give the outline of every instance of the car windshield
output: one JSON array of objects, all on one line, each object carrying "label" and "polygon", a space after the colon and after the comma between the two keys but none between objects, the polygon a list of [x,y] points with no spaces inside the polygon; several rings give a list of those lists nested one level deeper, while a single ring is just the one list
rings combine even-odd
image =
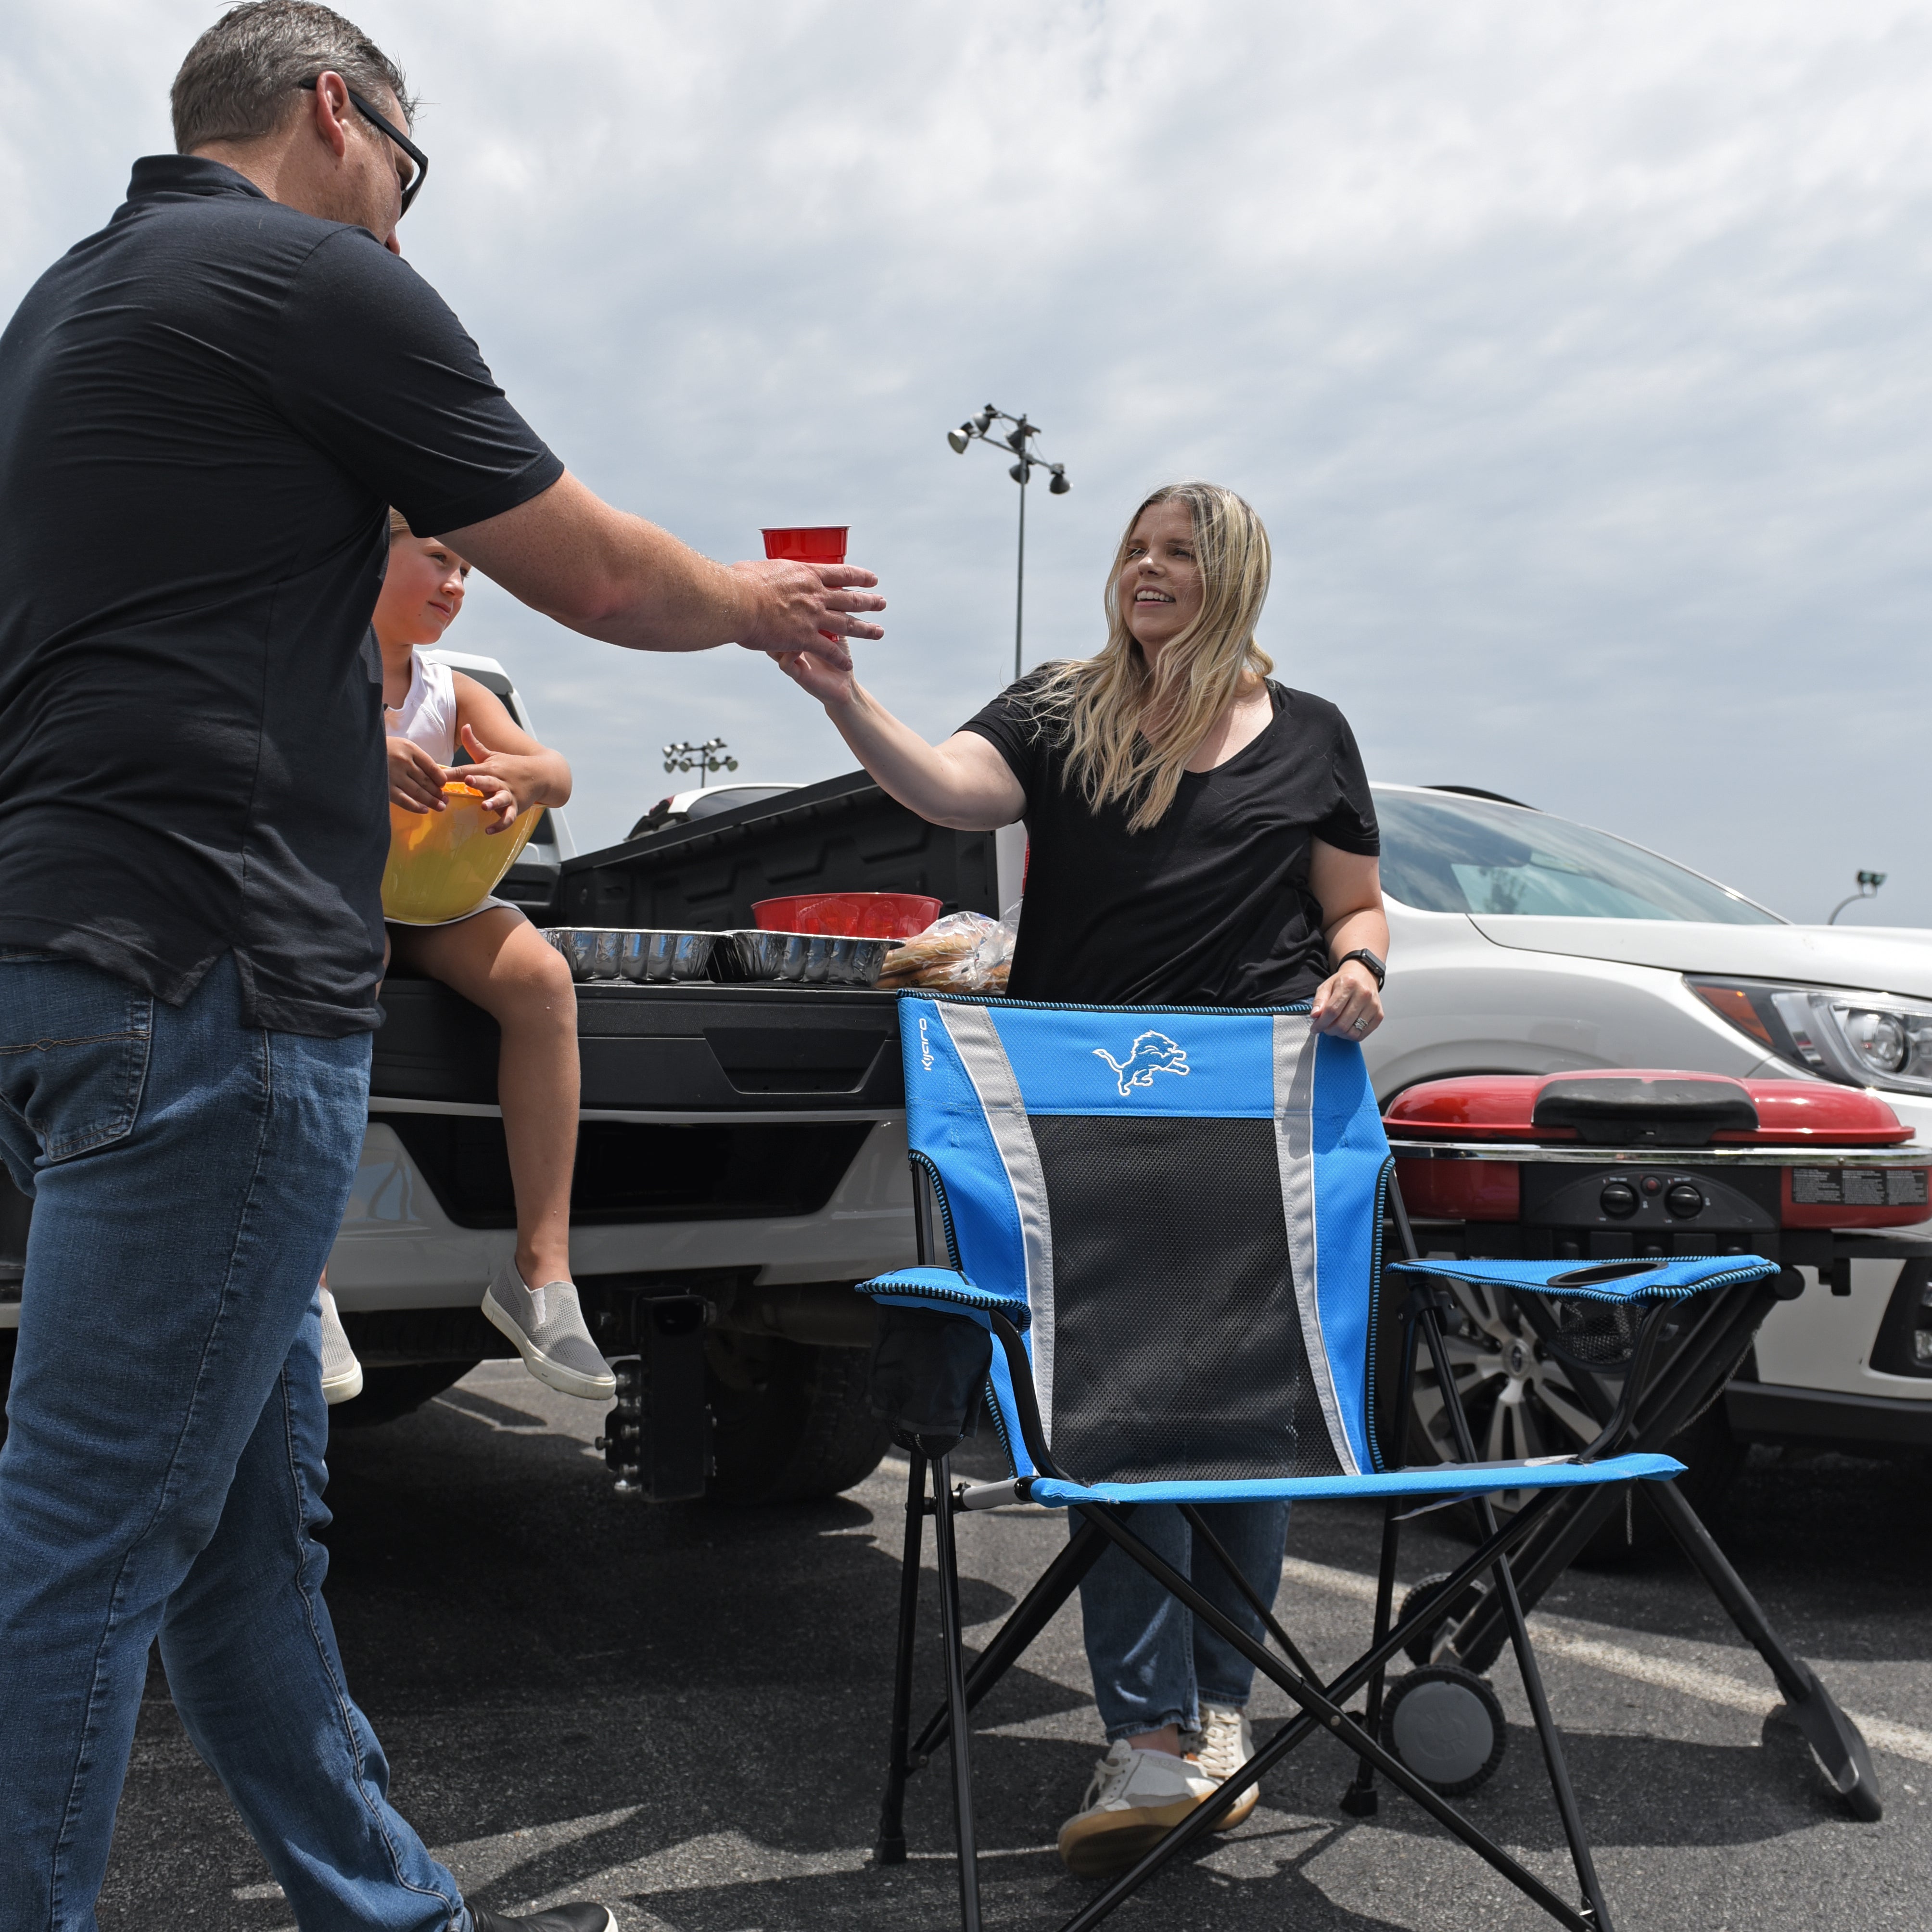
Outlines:
[{"label": "car windshield", "polygon": [[1382,835],[1381,877],[1385,892],[1406,905],[1422,910],[1474,914],[1518,914],[1692,921],[1746,925],[1780,923],[1778,917],[1720,885],[1611,835],[1526,808],[1458,796],[1376,788],[1374,799]]}]

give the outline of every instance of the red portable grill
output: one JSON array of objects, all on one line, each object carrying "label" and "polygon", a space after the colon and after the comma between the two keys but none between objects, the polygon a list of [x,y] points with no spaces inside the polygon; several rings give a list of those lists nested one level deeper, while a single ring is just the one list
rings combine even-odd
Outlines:
[{"label": "red portable grill", "polygon": [[1425,1082],[1400,1095],[1384,1116],[1402,1196],[1426,1248],[1450,1244],[1470,1257],[1612,1258],[1687,1254],[1756,1253],[1790,1267],[1814,1266],[1840,1292],[1848,1292],[1850,1259],[1892,1249],[1875,1232],[1927,1220],[1932,1150],[1908,1145],[1912,1132],[1874,1094],[1820,1082],[1755,1080],[1660,1070],[1613,1070],[1554,1076],[1478,1076]]},{"label": "red portable grill", "polygon": [[[1932,1154],[1874,1094],[1819,1082],[1740,1079],[1671,1070],[1609,1070],[1556,1076],[1478,1076],[1434,1081],[1407,1090],[1384,1114],[1403,1205],[1396,1232],[1426,1256],[1613,1262],[1685,1255],[1754,1254],[1780,1263],[1780,1276],[1695,1298],[1677,1319],[1670,1352],[1640,1398],[1630,1448],[1690,1450],[1684,1434],[1724,1395],[1774,1300],[1802,1292],[1799,1268],[1815,1267],[1837,1294],[1850,1294],[1850,1262],[1863,1257],[1906,1261],[1893,1300],[1912,1320],[1923,1319],[1932,1240],[1905,1229],[1928,1220]],[[1478,1434],[1478,1454],[1496,1458],[1578,1448],[1608,1415],[1622,1365],[1552,1349],[1503,1298],[1480,1304],[1443,1297],[1456,1380],[1466,1402],[1486,1378],[1499,1391]],[[1857,1816],[1876,1819],[1882,1807],[1864,1741],[1811,1670],[1779,1636],[1696,1515],[1686,1478],[1658,1488],[1650,1506],[1768,1666],[1821,1767]],[[1615,1532],[1605,1499],[1589,1498],[1538,1527],[1510,1564],[1523,1605],[1534,1604],[1593,1538]],[[1484,1671],[1503,1640],[1498,1601],[1473,1590],[1444,1606],[1443,1622],[1411,1654],[1418,1661]],[[1419,1373],[1411,1424],[1444,1447],[1429,1405],[1443,1411],[1442,1393]],[[1534,1384],[1554,1439],[1535,1441],[1530,1384]],[[1433,1586],[1433,1579],[1411,1592],[1405,1613]],[[1896,1346],[1917,1346],[1900,1328]]]}]

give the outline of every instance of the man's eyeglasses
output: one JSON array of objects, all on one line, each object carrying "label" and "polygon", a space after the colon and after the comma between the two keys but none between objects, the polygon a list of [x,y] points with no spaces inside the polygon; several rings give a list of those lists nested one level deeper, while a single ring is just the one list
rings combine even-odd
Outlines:
[{"label": "man's eyeglasses", "polygon": [[[406,215],[425,180],[429,164],[427,155],[371,105],[370,102],[352,89],[346,89],[349,99],[361,115],[393,142],[413,165],[413,172],[402,188],[400,213]],[[318,85],[320,77],[299,84],[305,90],[314,91]]]}]

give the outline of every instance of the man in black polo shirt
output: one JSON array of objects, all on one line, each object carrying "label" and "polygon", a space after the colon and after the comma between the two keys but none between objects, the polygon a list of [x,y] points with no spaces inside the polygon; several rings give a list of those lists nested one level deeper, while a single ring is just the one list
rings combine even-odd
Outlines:
[{"label": "man in black polo shirt", "polygon": [[[321,1590],[324,1443],[314,1289],[346,1201],[362,1136],[382,933],[379,886],[388,837],[379,665],[364,653],[394,506],[532,606],[586,634],[632,649],[833,650],[818,634],[876,638],[868,573],[778,563],[718,566],[584,490],[511,407],[455,317],[394,252],[395,223],[422,182],[400,73],[346,20],[303,0],[238,6],[192,50],[173,88],[178,154],[137,162],[126,204],[40,279],[0,339],[0,1154],[35,1204],[0,1486],[0,1932],[90,1928],[152,1640],[188,1733],[225,1782],[304,1926],[490,1931],[387,1800],[386,1761],[346,1691]],[[556,1932],[602,1932],[609,1915],[588,1904],[542,1917]]]}]

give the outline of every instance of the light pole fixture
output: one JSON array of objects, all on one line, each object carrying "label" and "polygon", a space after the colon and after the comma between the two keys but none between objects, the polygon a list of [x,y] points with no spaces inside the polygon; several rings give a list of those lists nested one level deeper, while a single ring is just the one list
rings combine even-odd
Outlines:
[{"label": "light pole fixture", "polygon": [[705,787],[709,774],[725,770],[735,771],[739,765],[735,758],[721,756],[728,748],[722,737],[714,737],[701,743],[688,742],[666,745],[663,748],[665,772],[698,771],[701,789]]},{"label": "light pole fixture", "polygon": [[1882,872],[1861,869],[1856,874],[1857,891],[1840,902],[1832,910],[1827,920],[1828,925],[1834,924],[1838,915],[1847,906],[1858,901],[1874,897],[1886,880],[1887,874]]},{"label": "light pole fixture", "polygon": [[[1020,486],[1014,676],[1016,682],[1021,675],[1024,608],[1024,556],[1027,488],[1033,467],[1041,467],[1049,472],[1049,494],[1062,496],[1071,490],[1064,464],[1049,462],[1028,448],[1028,440],[1039,434],[1039,426],[1030,424],[1024,412],[1015,418],[991,404],[947,434],[946,440],[955,453],[962,454],[975,440],[1018,457],[1006,472]],[[994,434],[996,422],[1012,425],[1004,434]]]}]

